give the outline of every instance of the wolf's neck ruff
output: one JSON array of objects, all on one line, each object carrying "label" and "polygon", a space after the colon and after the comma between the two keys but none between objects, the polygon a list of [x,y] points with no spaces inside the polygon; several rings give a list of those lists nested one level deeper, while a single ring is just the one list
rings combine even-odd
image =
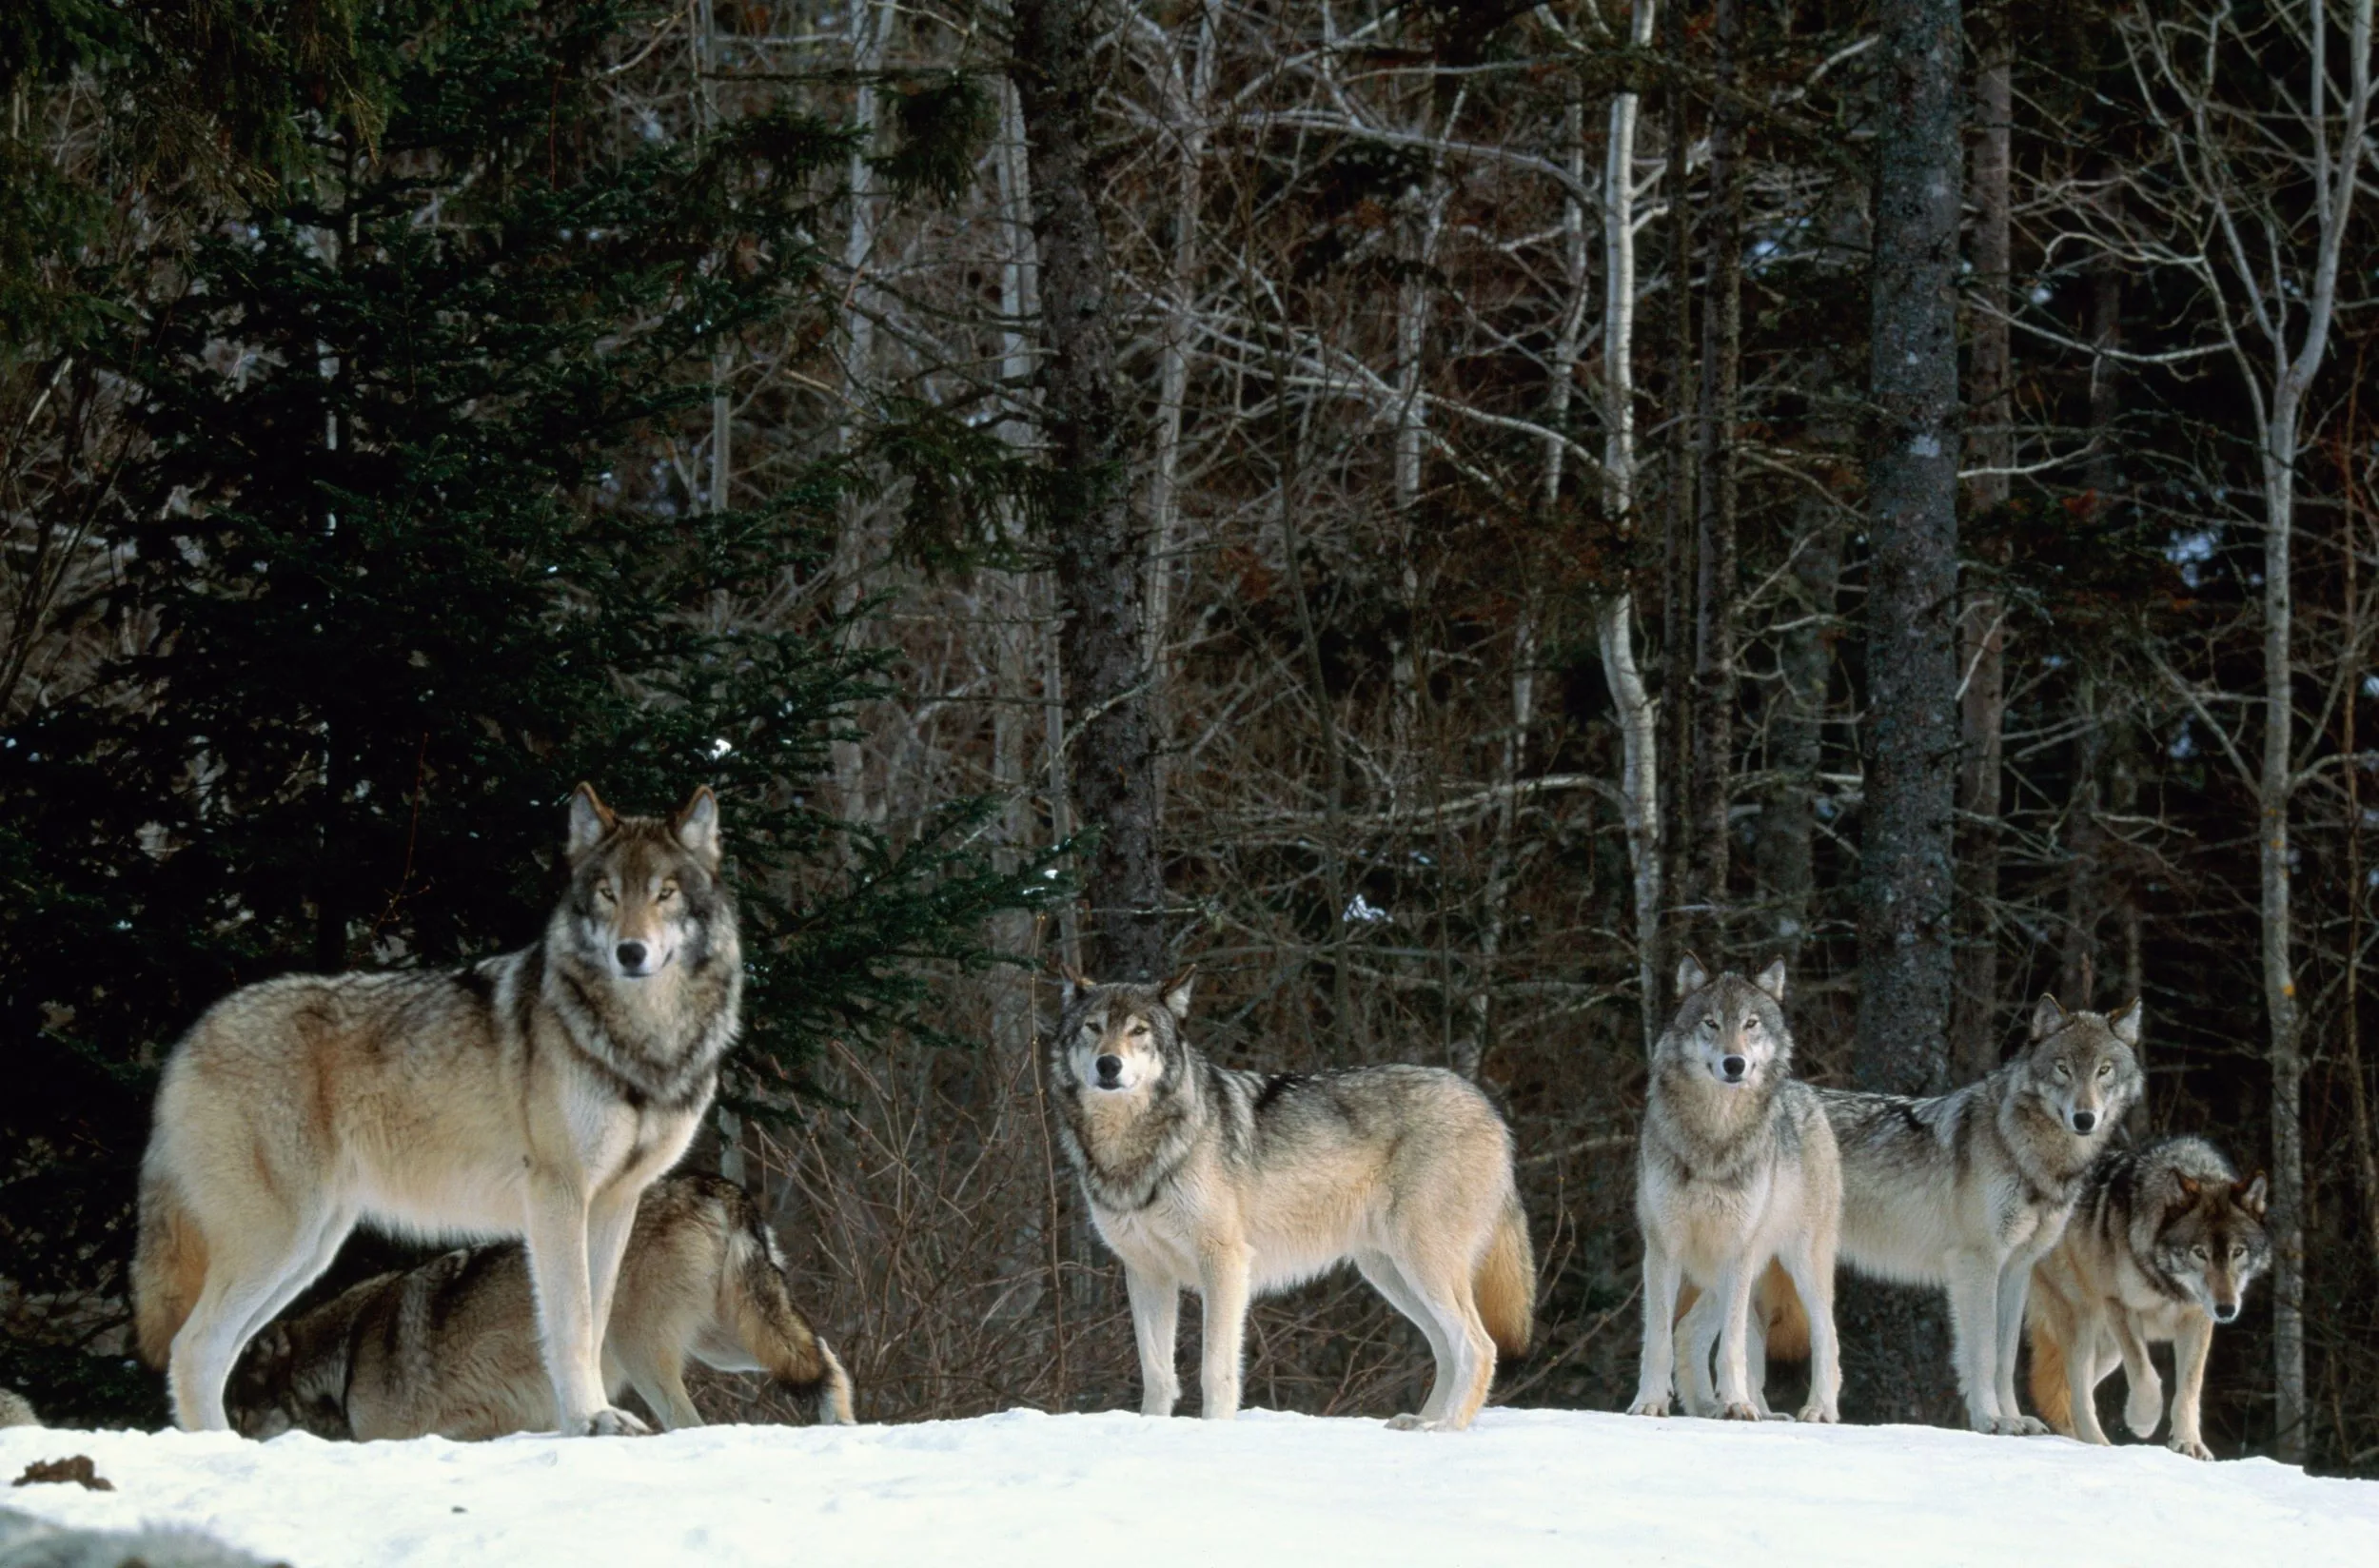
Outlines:
[{"label": "wolf's neck ruff", "polygon": [[644,980],[622,980],[577,956],[560,931],[550,931],[541,946],[515,956],[521,967],[520,984],[533,986],[568,1023],[570,1044],[588,1061],[656,1109],[681,1110],[706,1101],[715,1088],[719,1063],[735,1039],[738,1021],[742,969],[732,910],[721,906],[699,951],[683,953],[668,970]]},{"label": "wolf's neck ruff", "polygon": [[1064,1146],[1094,1205],[1112,1211],[1134,1212],[1147,1208],[1191,1153],[1208,1114],[1198,1083],[1204,1063],[1184,1041],[1180,1044],[1183,1069],[1169,1068],[1155,1084],[1126,1093],[1104,1093],[1073,1080],[1070,1068],[1060,1067],[1064,1088],[1059,1097]]}]

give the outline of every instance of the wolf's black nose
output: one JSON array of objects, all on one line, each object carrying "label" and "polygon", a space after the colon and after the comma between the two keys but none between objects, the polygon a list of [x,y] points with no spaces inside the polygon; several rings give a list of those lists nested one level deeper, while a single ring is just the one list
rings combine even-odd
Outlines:
[{"label": "wolf's black nose", "polygon": [[1747,1065],[1744,1057],[1738,1055],[1728,1055],[1722,1059],[1721,1067],[1724,1074],[1729,1080],[1738,1080],[1743,1076]]},{"label": "wolf's black nose", "polygon": [[2212,1315],[2216,1321],[2227,1323],[2235,1320],[2239,1312],[2238,1303],[2219,1303],[2213,1308]]},{"label": "wolf's black nose", "polygon": [[2096,1114],[2088,1110],[2076,1110],[2072,1113],[2072,1124],[2074,1131],[2078,1133],[2087,1133],[2092,1130],[2097,1120]]},{"label": "wolf's black nose", "polygon": [[639,942],[626,941],[618,944],[616,951],[617,959],[622,969],[633,970],[641,967],[647,954],[645,945]]},{"label": "wolf's black nose", "polygon": [[1097,1058],[1094,1065],[1101,1081],[1111,1083],[1119,1077],[1123,1065],[1120,1057],[1112,1054],[1103,1054]]}]

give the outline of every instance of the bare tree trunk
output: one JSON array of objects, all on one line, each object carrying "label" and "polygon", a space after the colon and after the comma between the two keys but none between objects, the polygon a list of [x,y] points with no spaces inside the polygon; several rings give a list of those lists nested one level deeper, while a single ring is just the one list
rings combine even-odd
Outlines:
[{"label": "bare tree trunk", "polygon": [[[1870,548],[1865,609],[1867,674],[1862,730],[1863,795],[1858,903],[1860,979],[1853,1080],[1862,1089],[1923,1094],[1946,1088],[1954,956],[1951,894],[1958,741],[1956,280],[1961,167],[1956,83],[1960,57],[1960,0],[1878,0],[1880,104],[1871,271],[1870,434],[1867,478]],[[1856,1282],[1842,1296],[1842,1330],[1848,1345],[1844,1402],[1890,1421],[1937,1419],[1947,1404],[1947,1337],[1938,1295]]]},{"label": "bare tree trunk", "polygon": [[1788,629],[1779,638],[1777,676],[1767,721],[1769,787],[1762,804],[1754,849],[1754,865],[1771,949],[1791,963],[1797,962],[1809,931],[1816,893],[1815,809],[1837,631],[1833,625],[1843,540],[1842,510],[1828,498],[1816,498],[1803,504],[1792,572],[1786,582]]},{"label": "bare tree trunk", "polygon": [[1146,668],[1145,551],[1125,487],[1130,453],[1116,359],[1116,304],[1091,157],[1097,88],[1095,0],[1014,0],[1012,70],[1030,148],[1033,223],[1041,279],[1043,430],[1053,477],[1049,506],[1063,625],[1061,637],[1072,792],[1078,819],[1100,833],[1086,883],[1095,971],[1138,980],[1158,979],[1165,966],[1162,873],[1156,833],[1155,757]]},{"label": "bare tree trunk", "polygon": [[1702,325],[1700,404],[1693,740],[1688,789],[1690,886],[1683,900],[1688,927],[1701,933],[1715,962],[1726,948],[1726,909],[1731,861],[1729,817],[1736,689],[1734,637],[1738,494],[1736,453],[1740,353],[1742,109],[1737,77],[1741,27],[1740,0],[1717,0],[1714,10],[1714,66],[1709,162],[1710,196],[1707,296]]},{"label": "bare tree trunk", "polygon": [[[1661,821],[1680,825],[1661,844],[1663,888],[1672,893],[1691,885],[1689,783],[1695,712],[1690,677],[1694,656],[1690,585],[1695,577],[1695,474],[1691,452],[1695,409],[1693,313],[1693,227],[1690,196],[1691,140],[1689,74],[1684,69],[1685,34],[1682,6],[1672,6],[1660,24],[1664,51],[1672,72],[1664,96],[1670,257],[1667,369],[1666,495],[1663,515],[1660,736]],[[1645,962],[1665,973],[1671,955],[1658,944]],[[1681,947],[1690,931],[1666,931],[1666,947]],[[1648,992],[1646,1009],[1659,1006]]]},{"label": "bare tree trunk", "polygon": [[[1987,576],[1966,593],[1960,617],[1962,764],[1958,787],[1963,846],[1958,857],[1964,920],[1958,936],[1951,1050],[1955,1075],[1961,1081],[1978,1078],[1996,1067],[1998,1053],[1998,956],[1995,918],[1999,884],[2004,665],[2004,608]],[[2009,502],[2014,452],[2010,351],[2012,72],[2013,50],[2004,21],[1994,23],[1981,49],[1977,71],[1978,135],[1973,160],[1973,194],[1976,209],[1971,352],[1973,422],[1966,446],[1977,474],[1968,489],[1973,516],[1996,519]]]},{"label": "bare tree trunk", "polygon": [[[1603,668],[1619,714],[1622,751],[1622,818],[1631,862],[1641,1023],[1647,1052],[1661,1025],[1665,992],[1659,983],[1662,883],[1659,707],[1648,693],[1635,657],[1633,592],[1608,595],[1597,608],[1596,626]],[[1636,289],[1634,168],[1640,96],[1632,90],[1615,94],[1609,111],[1604,198],[1605,285],[1604,334],[1605,423],[1603,498],[1606,513],[1621,528],[1633,532],[1636,474],[1633,357]],[[1655,0],[1633,0],[1630,40],[1639,49],[1648,46],[1655,17]],[[1681,189],[1671,190],[1671,201],[1681,200]]]},{"label": "bare tree trunk", "polygon": [[1934,1091],[1948,1082],[1947,1029],[1952,976],[1952,848],[1957,749],[1956,635],[1957,373],[1955,307],[1960,172],[1956,76],[1960,51],[1960,0],[1880,0],[1883,101],[1878,147],[1872,294],[1871,396],[1877,421],[1868,465],[1871,550],[1867,601],[1868,660],[1860,899],[1861,989],[1855,1072],[1862,1088],[1907,1092]]}]

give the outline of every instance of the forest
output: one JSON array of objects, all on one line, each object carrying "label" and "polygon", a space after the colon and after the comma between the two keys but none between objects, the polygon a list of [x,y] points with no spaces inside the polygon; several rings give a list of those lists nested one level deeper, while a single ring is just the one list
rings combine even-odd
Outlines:
[{"label": "forest", "polygon": [[[161,1058],[210,1001],[273,973],[453,963],[532,941],[552,899],[571,786],[643,812],[716,788],[745,912],[746,1030],[696,1161],[760,1192],[871,1421],[1136,1404],[1124,1284],[1057,1153],[1042,1050],[1066,965],[1107,980],[1199,970],[1193,1038],[1226,1064],[1283,1070],[1407,1060],[1465,1073],[1512,1122],[1540,1266],[1538,1347],[1498,1381],[1502,1402],[1621,1409],[1637,1360],[1636,1124],[1676,965],[1789,966],[1798,1071],[1821,1084],[1928,1093],[1980,1078],[2019,1043],[2035,998],[2146,1014],[2136,1135],[2197,1132],[2270,1181],[2275,1265],[2214,1344],[2204,1422],[2212,1448],[2379,1476],[2379,1148],[2360,994],[2378,932],[2379,436],[2379,168],[2369,0],[10,0],[0,32],[0,1379],[66,1420],[162,1422],[159,1381],[126,1360],[132,1197]],[[1248,1401],[1322,1414],[1386,1414],[1426,1380],[1419,1337],[1358,1280],[1333,1275],[1250,1318]],[[1937,1300],[1845,1282],[1845,1419],[1961,1423]],[[697,1392],[719,1419],[789,1418],[792,1404],[720,1377]],[[333,1281],[396,1250],[359,1238]]]}]

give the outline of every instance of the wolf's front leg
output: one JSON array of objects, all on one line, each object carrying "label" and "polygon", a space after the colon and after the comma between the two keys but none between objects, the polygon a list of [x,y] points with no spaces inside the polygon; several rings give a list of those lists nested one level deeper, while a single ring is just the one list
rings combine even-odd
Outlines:
[{"label": "wolf's front leg", "polygon": [[[2213,1332],[2212,1318],[2193,1312],[2174,1341],[2175,1384],[2172,1412],[2172,1431],[2167,1443],[2174,1451],[2201,1460],[2212,1460],[2214,1457],[2204,1442],[2200,1429],[2200,1401],[2204,1372]],[[2153,1432],[2153,1424],[2141,1436]]]},{"label": "wolf's front leg", "polygon": [[[2127,1391],[2124,1420],[2134,1435],[2142,1439],[2152,1438],[2163,1417],[2163,1389],[2146,1343],[2138,1333],[2130,1312],[2116,1305],[2110,1310],[2110,1322],[2126,1374]],[[2181,1352],[2176,1344],[2176,1374]]]},{"label": "wolf's front leg", "polygon": [[566,1436],[642,1434],[649,1430],[639,1419],[611,1406],[602,1383],[588,1249],[588,1207],[584,1197],[562,1183],[532,1177],[524,1229],[528,1261],[535,1291],[542,1353],[554,1388],[560,1433]]},{"label": "wolf's front leg", "polygon": [[[2069,1410],[2075,1439],[2088,1443],[2105,1445],[2110,1441],[2096,1415],[2094,1392],[2107,1348],[2086,1311],[2075,1314],[2075,1325],[2065,1349]],[[2035,1340],[2035,1357],[2040,1353]]]},{"label": "wolf's front leg", "polygon": [[1720,1417],[1725,1420],[1759,1421],[1761,1415],[1750,1393],[1745,1344],[1751,1290],[1759,1266],[1746,1257],[1716,1281],[1711,1294],[1719,1299],[1720,1333],[1717,1372]]},{"label": "wolf's front leg", "polygon": [[1216,1243],[1202,1250],[1200,1261],[1203,1303],[1202,1388],[1202,1418],[1212,1420],[1234,1420],[1239,1408],[1244,1322],[1248,1303],[1251,1253],[1243,1242]]},{"label": "wolf's front leg", "polygon": [[2002,1263],[1996,1292],[1994,1383],[2003,1422],[2016,1436],[2045,1436],[2051,1431],[2045,1422],[2022,1413],[2015,1391],[2015,1372],[2035,1252],[2026,1251]]},{"label": "wolf's front leg", "polygon": [[1643,1322],[1639,1389],[1629,1411],[1632,1415],[1664,1417],[1669,1413],[1673,1381],[1675,1347],[1673,1330],[1676,1300],[1682,1281],[1679,1261],[1647,1234],[1643,1261]]},{"label": "wolf's front leg", "polygon": [[1999,1261],[1992,1254],[1961,1251],[1952,1254],[1948,1268],[1954,1364],[1975,1432],[2011,1435],[2018,1429],[2001,1417],[1996,1385]]},{"label": "wolf's front leg", "polygon": [[1176,1357],[1179,1284],[1169,1278],[1161,1279],[1127,1262],[1125,1275],[1143,1382],[1142,1415],[1166,1418],[1172,1413],[1179,1396]]}]

